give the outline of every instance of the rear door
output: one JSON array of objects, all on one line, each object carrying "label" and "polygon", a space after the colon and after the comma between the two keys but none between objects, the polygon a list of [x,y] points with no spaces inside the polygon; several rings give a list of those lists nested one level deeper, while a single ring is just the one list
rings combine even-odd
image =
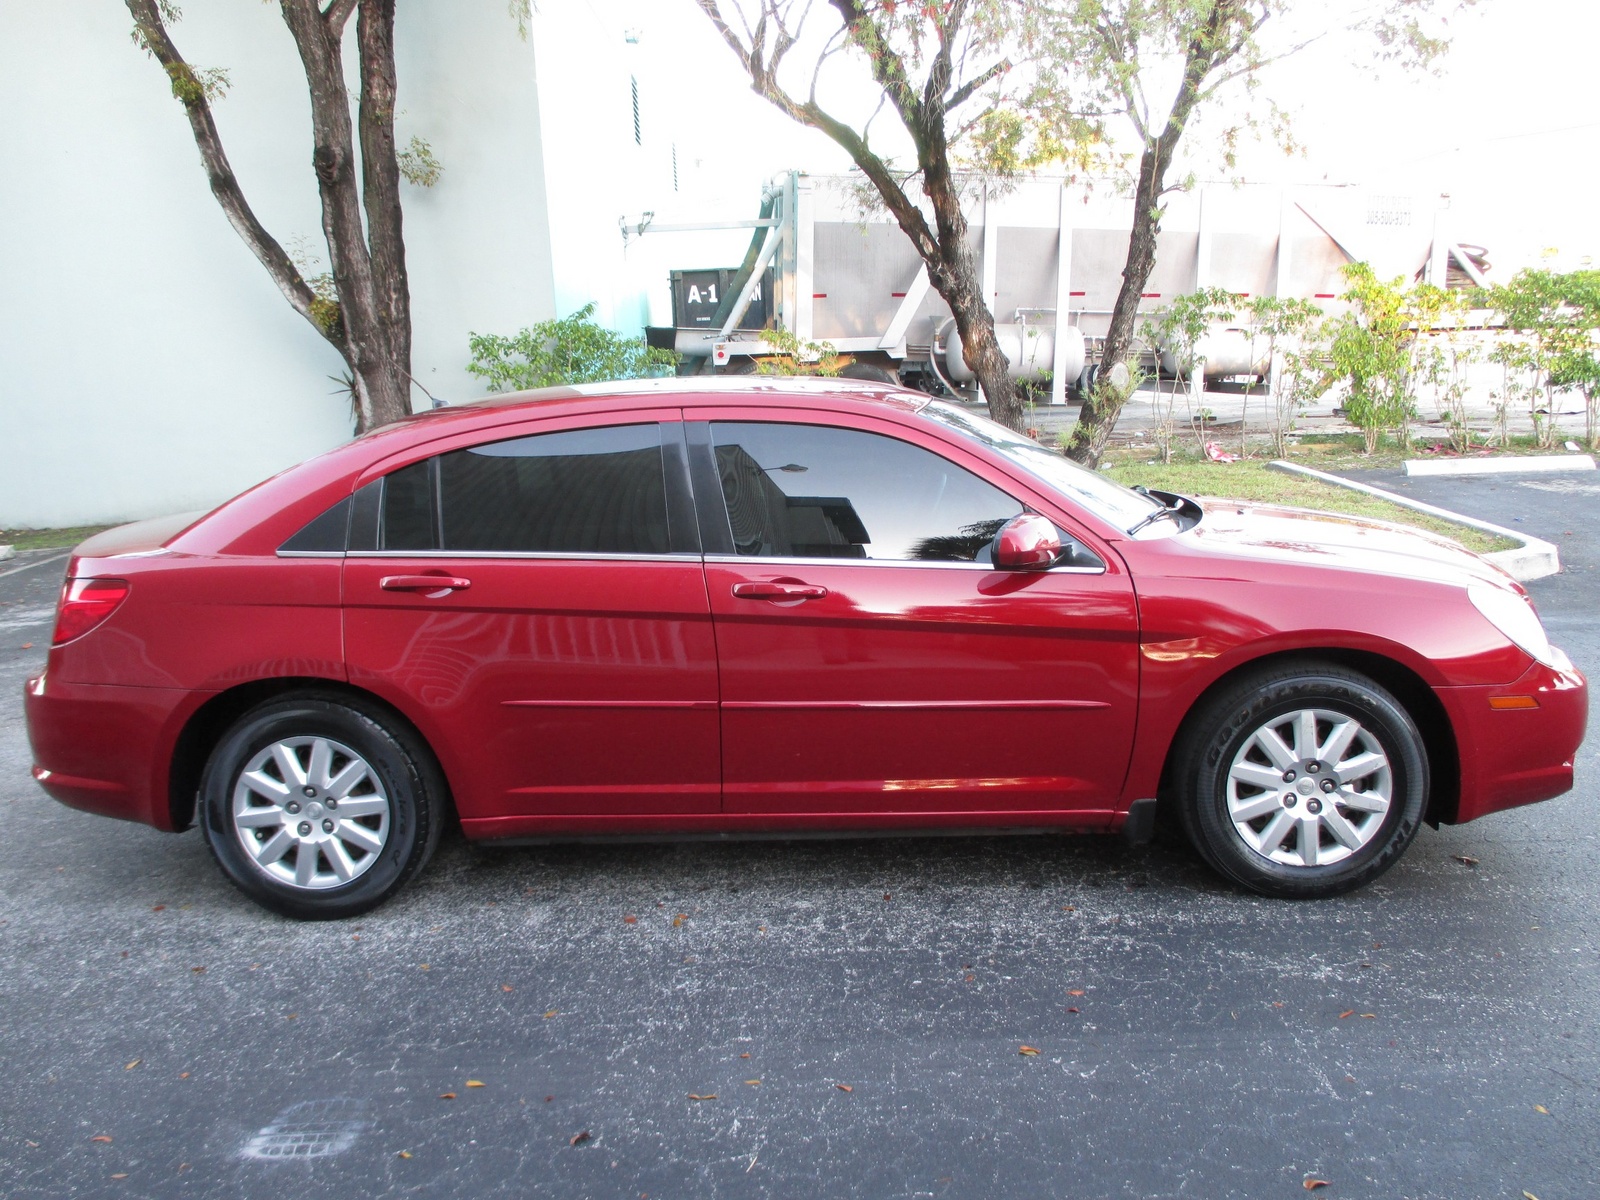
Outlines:
[{"label": "rear door", "polygon": [[357,492],[344,584],[346,653],[352,682],[388,698],[419,721],[444,760],[464,822],[480,836],[531,829],[528,818],[600,819],[714,813],[719,810],[720,766],[714,645],[684,462],[682,427],[674,413],[612,414],[584,427],[541,425],[390,468]]},{"label": "rear door", "polygon": [[1057,812],[1068,823],[1096,824],[1112,812],[1130,760],[1137,690],[1137,619],[1132,583],[1114,555],[1088,552],[1045,572],[1000,572],[987,565],[988,544],[1001,524],[1027,507],[1002,474],[942,443],[918,444],[896,426],[834,415],[728,409],[687,425],[719,652],[725,810],[743,813],[837,813],[914,820],[918,815],[968,813],[1003,822]]}]

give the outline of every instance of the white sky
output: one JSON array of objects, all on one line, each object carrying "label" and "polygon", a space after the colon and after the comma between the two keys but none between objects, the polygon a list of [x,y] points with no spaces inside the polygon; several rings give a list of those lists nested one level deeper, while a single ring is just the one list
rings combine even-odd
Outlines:
[{"label": "white sky", "polygon": [[[1355,64],[1371,59],[1371,43],[1329,41],[1276,68],[1263,90],[1297,115],[1295,130],[1307,153],[1291,160],[1269,146],[1248,149],[1237,173],[1256,182],[1351,182],[1384,191],[1448,194],[1457,238],[1487,246],[1498,278],[1557,247],[1560,266],[1576,266],[1586,254],[1600,262],[1600,227],[1594,218],[1600,186],[1600,103],[1596,103],[1596,47],[1600,45],[1600,4],[1590,0],[1483,0],[1456,22],[1455,44],[1437,76],[1406,76],[1392,70],[1376,78]],[[565,0],[584,5],[607,25],[640,29],[642,57],[651,63],[653,98],[673,124],[687,183],[683,209],[703,219],[745,214],[757,205],[760,182],[789,167],[828,173],[848,168],[848,159],[822,134],[798,127],[751,93],[738,65],[692,0]],[[1221,170],[1206,170],[1202,129],[1189,148],[1201,177],[1223,178]],[[887,114],[874,129],[889,130]],[[822,20],[833,17],[819,0]]]}]

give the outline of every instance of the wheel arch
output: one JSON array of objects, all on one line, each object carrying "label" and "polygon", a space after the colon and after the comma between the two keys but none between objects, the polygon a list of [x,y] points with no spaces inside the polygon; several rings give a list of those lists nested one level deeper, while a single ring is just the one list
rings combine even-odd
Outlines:
[{"label": "wheel arch", "polygon": [[1430,789],[1424,820],[1432,826],[1455,821],[1461,790],[1460,754],[1453,726],[1441,701],[1428,683],[1406,665],[1379,653],[1343,648],[1278,650],[1237,665],[1213,681],[1190,705],[1168,747],[1160,778],[1160,796],[1163,809],[1172,806],[1177,764],[1185,750],[1186,737],[1212,698],[1254,672],[1279,669],[1294,663],[1334,665],[1363,674],[1390,692],[1401,703],[1421,734],[1428,758]]},{"label": "wheel arch", "polygon": [[222,737],[243,714],[267,702],[298,694],[356,701],[365,707],[377,710],[412,734],[421,750],[426,753],[443,786],[443,801],[449,809],[455,808],[449,782],[438,755],[416,724],[395,706],[374,693],[345,682],[316,677],[284,677],[252,681],[229,689],[209,698],[186,721],[175,742],[168,774],[168,802],[173,830],[187,830],[194,822],[199,785],[208,759]]}]

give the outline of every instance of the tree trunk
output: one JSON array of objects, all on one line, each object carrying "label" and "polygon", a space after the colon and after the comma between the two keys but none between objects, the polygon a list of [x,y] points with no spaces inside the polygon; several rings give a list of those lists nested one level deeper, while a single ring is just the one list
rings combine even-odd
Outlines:
[{"label": "tree trunk", "polygon": [[1123,282],[1115,302],[1100,357],[1097,384],[1086,398],[1065,450],[1068,456],[1089,466],[1097,465],[1127,397],[1125,391],[1113,386],[1108,377],[1111,367],[1127,360],[1132,346],[1139,304],[1154,264],[1161,217],[1160,199],[1177,136],[1171,125],[1142,156],[1129,249],[1123,272]]},{"label": "tree trunk", "polygon": [[947,154],[942,152],[942,113],[940,119],[940,153],[928,156],[923,168],[923,187],[933,206],[938,236],[938,262],[929,262],[929,279],[951,310],[962,342],[963,359],[976,376],[993,419],[1011,429],[1021,431],[1025,425],[1023,407],[1007,361],[999,347],[989,300],[983,293],[980,271],[967,240],[968,224],[961,203],[958,184],[950,172]]},{"label": "tree trunk", "polygon": [[322,222],[345,335],[345,353],[352,375],[358,434],[410,413],[406,374],[394,358],[363,224],[363,206],[356,174],[356,157],[348,94],[344,79],[341,44],[342,27],[329,26],[315,0],[281,0],[283,13],[298,48],[310,90],[313,131],[313,164],[321,197]]},{"label": "tree trunk", "polygon": [[1167,172],[1209,72],[1228,52],[1222,36],[1238,15],[1233,0],[1211,0],[1206,19],[1186,48],[1184,75],[1164,128],[1153,140],[1147,138],[1140,165],[1128,256],[1101,354],[1097,386],[1085,401],[1065,451],[1069,457],[1091,466],[1097,465],[1127,397],[1125,390],[1112,386],[1108,376],[1111,367],[1126,362],[1133,343],[1139,303],[1154,264]]},{"label": "tree trunk", "polygon": [[387,349],[386,369],[398,376],[399,416],[410,412],[411,323],[398,163],[394,124],[397,91],[393,36],[396,0],[360,0],[357,16],[357,32],[362,90],[359,111],[363,190],[377,318]]}]

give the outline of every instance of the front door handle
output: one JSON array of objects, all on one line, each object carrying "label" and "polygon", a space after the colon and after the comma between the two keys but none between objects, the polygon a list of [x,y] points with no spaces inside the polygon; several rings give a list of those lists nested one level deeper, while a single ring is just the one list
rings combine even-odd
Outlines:
[{"label": "front door handle", "polygon": [[379,584],[382,589],[392,591],[425,591],[431,596],[441,596],[453,591],[469,589],[471,585],[471,579],[444,575],[419,574],[415,575],[399,575],[382,577]]},{"label": "front door handle", "polygon": [[771,581],[736,582],[732,587],[732,594],[737,598],[776,600],[799,600],[824,598],[830,593],[826,587],[799,582]]}]

